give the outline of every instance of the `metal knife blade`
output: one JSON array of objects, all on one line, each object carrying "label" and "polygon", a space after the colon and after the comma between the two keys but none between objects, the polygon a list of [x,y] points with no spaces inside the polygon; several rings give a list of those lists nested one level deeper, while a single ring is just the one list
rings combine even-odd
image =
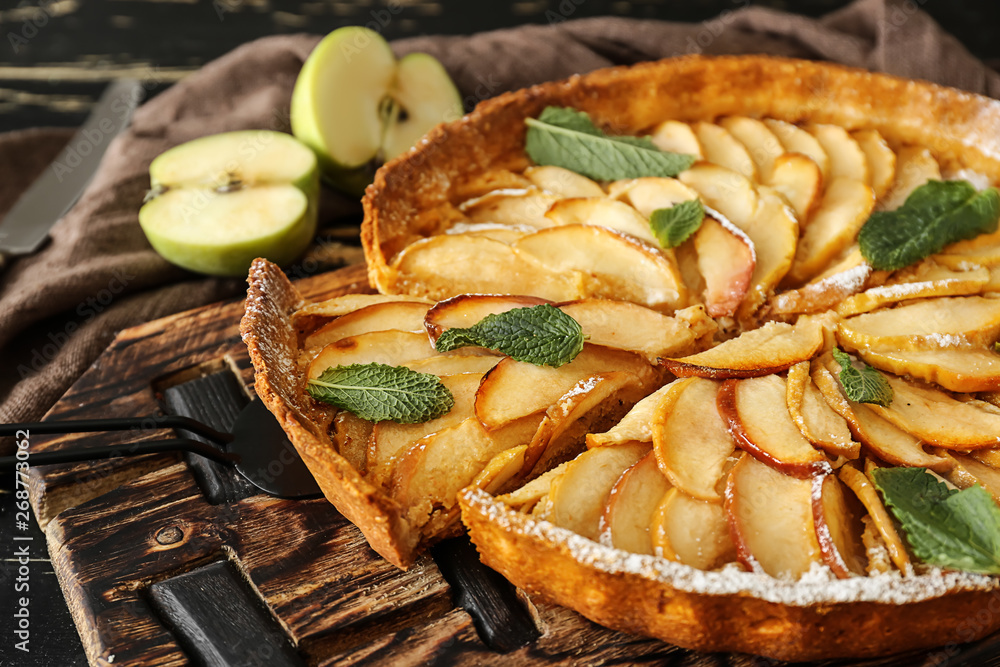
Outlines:
[{"label": "metal knife blade", "polygon": [[57,157],[24,193],[0,222],[0,254],[29,254],[38,249],[48,235],[50,229],[72,206],[82,193],[94,174],[111,140],[126,128],[143,94],[141,82],[131,79],[120,79],[108,86],[83,125]]}]

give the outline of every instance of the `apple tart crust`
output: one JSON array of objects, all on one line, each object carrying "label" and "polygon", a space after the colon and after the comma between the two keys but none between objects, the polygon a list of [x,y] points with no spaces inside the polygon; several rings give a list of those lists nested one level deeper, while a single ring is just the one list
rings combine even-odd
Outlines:
[{"label": "apple tart crust", "polygon": [[[789,660],[871,656],[977,638],[1000,628],[1000,619],[973,620],[996,596],[997,577],[942,570],[917,562],[871,481],[877,466],[925,467],[960,489],[978,483],[1000,501],[1000,358],[992,348],[1000,333],[1000,231],[956,244],[894,273],[872,269],[858,250],[857,232],[874,211],[894,209],[928,180],[963,179],[982,189],[1000,181],[1000,103],[959,91],[828,64],[751,56],[681,58],[597,72],[500,96],[430,133],[416,148],[382,168],[366,194],[362,237],[371,283],[383,296],[305,305],[278,269],[261,261],[254,265],[243,330],[257,373],[257,391],[277,416],[330,499],[387,559],[405,568],[425,544],[458,530],[459,513],[485,561],[522,588],[578,610],[599,623],[701,650],[738,650]],[[580,109],[611,134],[647,136],[661,149],[696,155],[698,162],[675,177],[598,182],[558,167],[533,165],[524,152],[525,121],[550,105]],[[307,398],[304,383],[330,364],[383,359],[447,377],[459,412],[433,425],[369,424]],[[557,303],[591,335],[581,359],[560,370],[529,368],[483,351],[437,354],[427,339],[492,312],[540,302]],[[835,346],[883,372],[898,399],[886,407],[850,401],[841,388]],[[699,199],[709,215],[693,237],[672,250],[660,247],[647,222],[652,210]],[[472,443],[476,455],[461,460],[457,443]]]}]

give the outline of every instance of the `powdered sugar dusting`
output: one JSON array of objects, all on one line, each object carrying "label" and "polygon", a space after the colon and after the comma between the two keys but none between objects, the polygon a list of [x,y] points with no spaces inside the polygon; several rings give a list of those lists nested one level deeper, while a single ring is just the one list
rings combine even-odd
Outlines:
[{"label": "powdered sugar dusting", "polygon": [[927,600],[958,591],[986,591],[998,589],[999,578],[930,567],[913,576],[901,577],[897,572],[838,579],[827,566],[817,563],[797,581],[777,579],[768,575],[748,572],[733,563],[717,571],[703,571],[677,562],[654,556],[634,554],[600,544],[543,520],[539,520],[517,513],[483,491],[469,489],[464,496],[470,505],[491,522],[509,532],[516,532],[547,542],[564,546],[573,558],[582,564],[606,573],[635,575],[670,586],[678,590],[701,595],[745,595],[778,604],[797,606],[861,602],[904,604]]},{"label": "powdered sugar dusting", "polygon": [[861,264],[823,279],[819,283],[825,287],[835,287],[846,292],[852,292],[860,290],[864,285],[871,271],[871,266],[866,263]]}]

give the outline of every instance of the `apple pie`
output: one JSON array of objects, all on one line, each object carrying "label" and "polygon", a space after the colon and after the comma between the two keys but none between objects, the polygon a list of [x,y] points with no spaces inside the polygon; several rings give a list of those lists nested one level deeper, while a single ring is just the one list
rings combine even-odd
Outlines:
[{"label": "apple pie", "polygon": [[[793,660],[877,655],[980,638],[1000,627],[991,606],[1000,586],[1000,339],[1000,103],[973,94],[827,64],[762,57],[689,57],[596,72],[486,100],[462,121],[439,126],[412,151],[381,168],[366,194],[362,239],[374,294],[306,305],[278,269],[260,260],[253,266],[243,330],[257,373],[258,392],[282,423],[326,494],[388,560],[405,567],[425,545],[467,527],[484,560],[522,588],[578,610],[599,623],[701,650],[734,650]],[[450,411],[413,425],[365,418],[316,400],[312,386],[330,369],[374,362],[436,376],[454,399]],[[577,321],[584,337],[573,360],[553,367],[520,360],[466,333],[495,317],[547,307]]]}]

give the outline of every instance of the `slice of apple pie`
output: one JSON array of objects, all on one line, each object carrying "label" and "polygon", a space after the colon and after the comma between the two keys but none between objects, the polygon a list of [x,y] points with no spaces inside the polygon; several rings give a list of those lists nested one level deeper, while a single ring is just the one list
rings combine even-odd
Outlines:
[{"label": "slice of apple pie", "polygon": [[[827,64],[760,57],[690,57],[602,71],[501,96],[429,134],[415,149],[381,169],[366,195],[362,235],[371,283],[383,294],[304,305],[277,269],[259,262],[253,270],[244,333],[257,369],[258,391],[283,423],[330,498],[389,560],[405,566],[423,545],[459,529],[459,513],[486,562],[531,593],[548,597],[606,625],[699,649],[741,651],[794,660],[873,655],[974,639],[1000,628],[1000,615],[976,616],[1000,594],[1000,315],[1000,103],[976,95]],[[404,425],[331,396],[345,383],[332,375],[373,363],[430,376],[454,404]],[[549,365],[555,350],[575,345],[576,353]],[[545,338],[576,327],[584,338]]]}]

